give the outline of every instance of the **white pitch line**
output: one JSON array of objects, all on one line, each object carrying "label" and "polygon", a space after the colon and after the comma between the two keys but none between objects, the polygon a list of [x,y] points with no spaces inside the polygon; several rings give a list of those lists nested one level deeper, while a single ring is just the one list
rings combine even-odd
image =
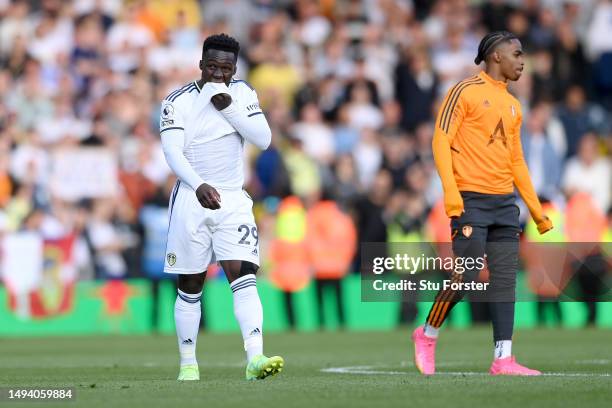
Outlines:
[{"label": "white pitch line", "polygon": [[608,359],[593,359],[589,360],[578,360],[574,362],[578,364],[583,364],[587,365],[589,364],[602,365],[606,365],[612,363],[612,361]]},{"label": "white pitch line", "polygon": [[406,372],[394,371],[383,371],[371,370],[375,367],[371,366],[351,366],[347,367],[333,367],[322,369],[319,371],[328,373],[349,374],[362,374],[397,375],[403,375],[407,374]]},{"label": "white pitch line", "polygon": [[[417,373],[412,373],[400,371],[394,371],[380,370],[373,366],[349,366],[345,367],[332,367],[321,369],[320,372],[339,374],[379,375],[408,375],[415,374]],[[543,373],[542,376],[553,377],[611,377],[612,375],[608,373]],[[435,375],[460,376],[489,376],[489,374],[484,372],[439,372]]]}]

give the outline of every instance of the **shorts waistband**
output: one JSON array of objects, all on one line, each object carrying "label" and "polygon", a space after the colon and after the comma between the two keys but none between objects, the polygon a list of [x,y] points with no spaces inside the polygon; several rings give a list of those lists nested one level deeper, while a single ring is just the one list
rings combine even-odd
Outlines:
[{"label": "shorts waistband", "polygon": [[498,199],[498,200],[513,199],[516,197],[514,193],[506,194],[490,194],[468,191],[460,191],[461,196],[465,198]]}]

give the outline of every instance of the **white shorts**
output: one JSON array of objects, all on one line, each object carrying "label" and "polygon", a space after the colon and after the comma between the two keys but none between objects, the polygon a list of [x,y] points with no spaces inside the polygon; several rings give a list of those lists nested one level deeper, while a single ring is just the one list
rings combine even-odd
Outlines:
[{"label": "white shorts", "polygon": [[197,199],[194,191],[179,180],[170,197],[169,212],[169,226],[165,260],[164,273],[191,274],[200,273],[206,270],[209,264],[224,260],[242,260],[254,263],[259,266],[259,257],[258,234],[252,211],[253,202],[249,195],[243,190],[217,190],[221,197],[221,209],[213,210],[203,208]]}]

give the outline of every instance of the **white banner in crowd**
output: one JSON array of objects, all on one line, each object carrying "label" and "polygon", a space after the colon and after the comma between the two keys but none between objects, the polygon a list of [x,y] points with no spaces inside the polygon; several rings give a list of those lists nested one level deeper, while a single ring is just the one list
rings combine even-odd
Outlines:
[{"label": "white banner in crowd", "polygon": [[50,185],[53,195],[68,201],[74,201],[84,198],[110,197],[116,194],[118,190],[118,161],[116,156],[111,150],[103,148],[77,148],[75,149],[62,149],[53,153]]},{"label": "white banner in crowd", "polygon": [[31,292],[39,287],[41,283],[43,266],[43,241],[39,234],[31,232],[21,232],[6,235],[0,240],[2,253],[0,275],[1,279],[10,291],[15,294],[16,300],[16,314],[24,318],[30,315],[29,306],[29,296]]}]

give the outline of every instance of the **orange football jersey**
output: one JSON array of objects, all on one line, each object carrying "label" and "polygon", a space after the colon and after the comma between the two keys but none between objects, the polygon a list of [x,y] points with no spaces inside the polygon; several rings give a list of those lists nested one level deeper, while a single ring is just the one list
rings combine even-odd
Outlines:
[{"label": "orange football jersey", "polygon": [[[478,75],[462,81],[449,90],[440,108],[435,126],[433,145],[433,152],[437,168],[446,191],[448,188],[489,194],[509,194],[513,192],[515,184],[535,220],[541,217],[541,206],[532,185],[523,155],[520,137],[522,115],[519,101],[508,92],[506,83],[495,80],[482,70]],[[449,144],[451,152],[449,161],[448,150]]]}]

